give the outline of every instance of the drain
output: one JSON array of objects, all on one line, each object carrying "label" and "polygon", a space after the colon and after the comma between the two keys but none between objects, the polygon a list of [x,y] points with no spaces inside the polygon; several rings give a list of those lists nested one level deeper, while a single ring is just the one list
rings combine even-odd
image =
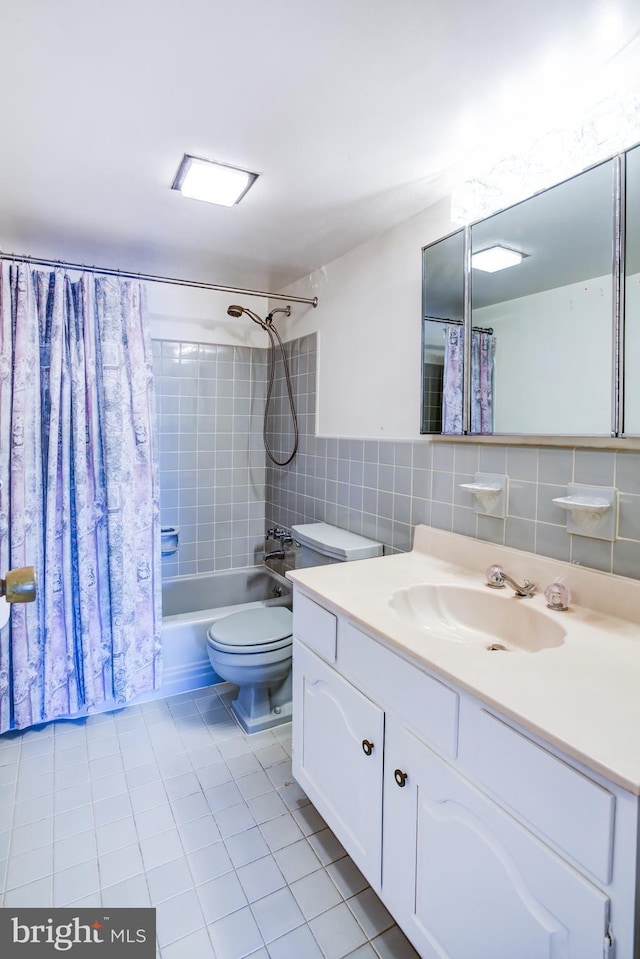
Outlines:
[{"label": "drain", "polygon": [[506,646],[499,643],[493,643],[485,648],[489,651],[508,651]]}]

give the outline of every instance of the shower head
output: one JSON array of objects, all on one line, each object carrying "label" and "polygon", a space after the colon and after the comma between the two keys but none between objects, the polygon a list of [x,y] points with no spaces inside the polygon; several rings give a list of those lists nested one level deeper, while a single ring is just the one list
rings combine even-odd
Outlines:
[{"label": "shower head", "polygon": [[247,308],[232,304],[227,309],[227,314],[235,318],[239,318],[244,314],[246,314],[256,323],[266,330],[266,323],[255,313]]}]

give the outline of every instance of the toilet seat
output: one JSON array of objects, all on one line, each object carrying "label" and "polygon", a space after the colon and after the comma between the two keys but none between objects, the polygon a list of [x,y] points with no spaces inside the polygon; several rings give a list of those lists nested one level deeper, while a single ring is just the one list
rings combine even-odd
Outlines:
[{"label": "toilet seat", "polygon": [[288,608],[280,606],[243,610],[224,617],[212,623],[207,633],[207,641],[214,648],[222,652],[232,653],[236,655],[254,654],[282,649],[292,646],[292,613]]}]

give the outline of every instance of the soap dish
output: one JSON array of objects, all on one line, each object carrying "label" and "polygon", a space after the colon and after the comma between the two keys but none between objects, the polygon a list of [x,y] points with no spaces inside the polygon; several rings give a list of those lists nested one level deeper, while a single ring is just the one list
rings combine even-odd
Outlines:
[{"label": "soap dish", "polygon": [[617,531],[617,502],[618,492],[616,488],[588,487],[568,484],[568,495],[554,498],[553,503],[567,511],[567,531],[576,535],[582,535],[611,541],[615,540]]}]

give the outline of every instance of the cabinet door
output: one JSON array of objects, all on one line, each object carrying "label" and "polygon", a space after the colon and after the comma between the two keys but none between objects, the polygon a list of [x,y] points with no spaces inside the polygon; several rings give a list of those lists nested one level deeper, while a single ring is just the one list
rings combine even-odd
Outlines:
[{"label": "cabinet door", "polygon": [[293,664],[293,706],[294,726],[293,772],[299,783],[372,885],[379,889],[381,865],[382,771],[384,727],[384,712],[302,644],[295,642]]},{"label": "cabinet door", "polygon": [[424,959],[477,959],[485,956],[500,959],[602,959],[610,903],[606,896],[407,731],[396,717],[387,714],[384,800],[385,804],[382,898]]}]

